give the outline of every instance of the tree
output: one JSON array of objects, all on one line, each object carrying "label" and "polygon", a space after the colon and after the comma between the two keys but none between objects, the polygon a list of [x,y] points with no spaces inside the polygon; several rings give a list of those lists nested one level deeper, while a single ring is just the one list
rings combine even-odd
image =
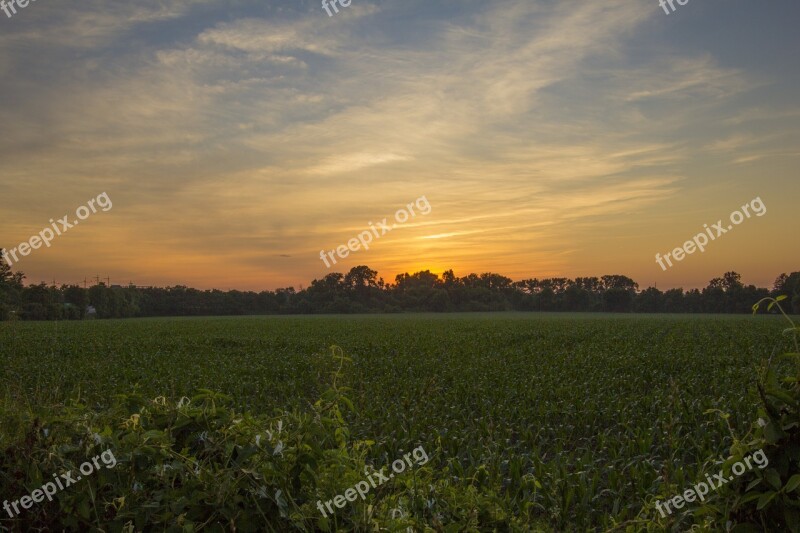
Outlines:
[{"label": "tree", "polygon": [[450,310],[451,304],[447,291],[443,289],[434,289],[433,294],[429,302],[429,310],[436,312],[446,312]]},{"label": "tree", "polygon": [[95,309],[97,314],[97,318],[113,318],[112,301],[112,295],[104,283],[100,283],[88,289],[88,296],[89,302]]},{"label": "tree", "polygon": [[540,283],[538,279],[535,278],[533,279],[522,280],[514,283],[515,288],[523,293],[533,295],[541,290]]},{"label": "tree", "polygon": [[482,286],[491,290],[506,291],[512,287],[513,282],[511,279],[499,274],[491,273],[483,273],[480,277]]},{"label": "tree", "polygon": [[790,300],[793,313],[800,314],[800,272],[794,272],[788,275],[784,273],[779,276],[775,281],[773,289],[777,296],[783,294],[787,296]]},{"label": "tree", "polygon": [[702,290],[702,312],[713,313],[722,313],[729,312],[722,278],[715,278],[710,281],[708,286]]},{"label": "tree", "polygon": [[638,283],[626,276],[620,275],[605,275],[601,277],[601,285],[604,290],[615,289],[621,289],[627,291],[636,291],[638,288]]},{"label": "tree", "polygon": [[682,313],[687,311],[685,305],[683,289],[679,288],[675,288],[666,291],[663,296],[664,306],[664,311],[668,313]]},{"label": "tree", "polygon": [[[428,270],[401,274],[389,286],[367,265],[356,266],[346,274],[332,272],[320,279],[314,279],[308,288],[297,291],[292,287],[257,293],[249,291],[199,290],[183,286],[161,288],[111,287],[101,284],[86,290],[76,286],[49,287],[44,284],[23,286],[23,273],[15,273],[0,257],[0,320],[16,317],[31,319],[83,318],[88,303],[95,307],[99,318],[121,318],[137,316],[206,316],[210,315],[344,313],[423,311],[580,311],[702,313],[750,313],[752,303],[770,295],[770,290],[752,285],[743,286],[739,273],[730,271],[718,278],[713,278],[704,290],[671,289],[663,293],[654,287],[638,292],[638,284],[626,275],[609,275],[597,277],[526,279],[516,282],[499,274],[488,272],[457,277],[452,269],[444,272],[441,278]],[[781,275],[776,279],[771,295],[787,294],[796,312],[800,312],[800,271]]]},{"label": "tree", "polygon": [[77,318],[82,319],[84,318],[89,301],[88,294],[86,290],[76,285],[72,285],[70,286],[62,287],[62,291],[64,295],[64,299],[65,303],[70,304],[76,309]]},{"label": "tree", "polygon": [[575,285],[592,293],[600,293],[602,290],[602,285],[599,278],[595,277],[579,277],[575,279]]},{"label": "tree", "polygon": [[637,312],[654,313],[664,312],[665,301],[664,294],[656,288],[650,287],[637,295],[635,303],[635,308]]},{"label": "tree", "polygon": [[452,269],[445,271],[442,275],[442,279],[444,287],[449,290],[456,288],[460,285],[460,281],[454,273]]},{"label": "tree", "polygon": [[728,292],[743,288],[743,284],[741,282],[741,275],[735,272],[731,271],[724,274],[722,280],[722,288],[727,292]]},{"label": "tree", "polygon": [[605,275],[601,277],[601,286],[604,288],[603,297],[604,310],[612,312],[630,312],[639,285],[629,277],[620,275]]},{"label": "tree", "polygon": [[428,270],[424,270],[410,275],[407,273],[397,275],[395,280],[396,286],[399,290],[404,291],[414,288],[432,289],[441,283],[436,274],[432,273]]},{"label": "tree", "polygon": [[329,293],[338,295],[342,293],[344,289],[344,276],[342,273],[334,272],[328,274],[321,280],[314,279],[311,283],[311,285],[308,290],[310,292]]},{"label": "tree", "polygon": [[344,278],[344,285],[349,289],[359,291],[364,294],[369,287],[377,287],[377,276],[378,272],[370,269],[366,266],[357,266],[352,268]]},{"label": "tree", "polygon": [[733,271],[729,271],[724,274],[722,278],[714,278],[710,280],[708,286],[704,289],[702,294],[703,300],[703,312],[724,313],[745,312],[752,304],[747,298],[744,291],[744,287],[741,281],[741,275]]},{"label": "tree", "polygon": [[700,313],[707,312],[704,306],[703,294],[697,289],[688,290],[684,295],[684,312],[693,313]]},{"label": "tree", "polygon": [[564,306],[564,310],[569,311],[589,311],[591,308],[592,293],[576,284],[571,284],[565,291],[563,296]]},{"label": "tree", "polygon": [[44,283],[34,285],[29,285],[22,290],[22,316],[27,320],[57,320],[63,318],[63,305],[61,292],[55,287],[49,287]]},{"label": "tree", "polygon": [[21,294],[23,287],[24,274],[20,272],[12,273],[10,265],[6,263],[5,258],[2,253],[4,250],[0,248],[0,320],[6,320],[12,317],[12,313],[19,312],[21,304]]}]

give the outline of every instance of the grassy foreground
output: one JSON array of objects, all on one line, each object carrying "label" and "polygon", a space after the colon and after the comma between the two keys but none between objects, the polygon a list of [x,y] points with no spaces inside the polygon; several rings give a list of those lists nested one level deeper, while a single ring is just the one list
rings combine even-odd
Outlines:
[{"label": "grassy foreground", "polygon": [[[121,466],[85,481],[72,492],[93,495],[84,505],[68,490],[13,519],[0,514],[0,525],[18,530],[44,523],[70,527],[140,530],[157,520],[180,531],[249,529],[265,523],[273,530],[405,530],[409,525],[417,531],[605,530],[625,521],[656,531],[698,522],[687,509],[664,519],[653,508],[654,499],[668,499],[717,469],[712,459],[726,457],[733,440],[725,419],[705,412],[714,408],[730,415],[727,422],[740,435],[757,419],[757,398],[750,393],[759,363],[775,350],[789,350],[779,335],[784,326],[777,317],[638,315],[427,314],[423,315],[169,319],[43,323],[0,323],[0,382],[2,386],[0,444],[6,453],[0,478],[4,498],[16,499],[42,484],[37,482],[104,449],[114,449]],[[379,469],[422,445],[431,460],[324,519],[315,501],[331,499],[364,478],[364,467]],[[154,469],[177,471],[165,477],[166,491],[152,478]],[[196,510],[218,504],[220,497],[233,511]],[[331,345],[340,346],[348,361],[331,357]],[[148,513],[155,500],[172,510]],[[261,494],[239,501],[233,496],[263,490]],[[286,437],[274,432],[278,423],[286,426]],[[209,490],[229,479],[230,486]]]}]

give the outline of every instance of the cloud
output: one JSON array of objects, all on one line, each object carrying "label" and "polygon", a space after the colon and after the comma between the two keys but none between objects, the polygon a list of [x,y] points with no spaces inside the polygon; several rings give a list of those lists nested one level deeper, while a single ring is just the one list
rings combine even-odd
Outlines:
[{"label": "cloud", "polygon": [[[536,236],[536,249],[556,251],[565,227],[587,223],[591,232],[674,197],[686,183],[686,167],[706,149],[722,152],[757,146],[755,134],[738,132],[733,124],[705,134],[699,144],[680,137],[681,131],[707,125],[716,110],[758,86],[742,68],[722,66],[709,52],[681,56],[659,46],[642,59],[635,48],[655,13],[634,0],[582,3],[515,1],[447,9],[423,3],[352,6],[331,19],[318,9],[274,9],[268,18],[254,8],[228,12],[210,3],[186,1],[108,5],[94,2],[79,10],[37,3],[37,25],[26,25],[0,38],[0,91],[17,96],[18,105],[0,107],[0,122],[15,125],[15,135],[0,137],[0,155],[18,198],[47,186],[52,193],[45,211],[60,212],[64,201],[105,188],[118,202],[119,232],[133,256],[146,250],[164,255],[160,266],[188,255],[210,265],[219,254],[250,279],[257,265],[292,256],[291,271],[275,264],[263,268],[285,279],[311,276],[318,264],[301,258],[336,245],[370,220],[388,215],[425,193],[434,203],[434,213],[380,243],[380,259],[387,266],[423,252],[456,260],[520,264],[532,255],[525,242]],[[574,245],[569,242],[545,262],[566,267]],[[10,208],[16,217],[27,217],[24,202]],[[756,161],[756,153],[743,155],[736,162]],[[57,64],[47,52],[65,60]]]},{"label": "cloud", "polygon": [[135,2],[110,3],[103,0],[84,0],[68,7],[65,2],[40,2],[33,4],[17,15],[12,26],[0,36],[0,48],[25,45],[41,47],[67,47],[73,49],[82,49],[102,47],[107,45],[134,28],[177,19],[184,17],[195,7],[211,3],[211,0],[172,0],[165,2],[158,0],[139,0]]}]

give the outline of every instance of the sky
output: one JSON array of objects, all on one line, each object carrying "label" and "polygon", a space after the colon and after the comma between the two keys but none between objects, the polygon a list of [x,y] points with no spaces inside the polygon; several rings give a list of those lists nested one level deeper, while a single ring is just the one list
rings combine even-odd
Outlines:
[{"label": "sky", "polygon": [[[15,248],[66,215],[75,223],[77,208],[105,193],[113,207],[95,212],[36,249],[11,266],[31,282],[82,283],[97,276],[122,284],[253,290],[308,286],[310,280],[366,264],[388,282],[401,272],[499,273],[515,279],[623,274],[645,286],[697,288],[732,269],[747,283],[770,288],[777,274],[800,270],[797,230],[800,192],[800,61],[800,4],[792,1],[692,0],[667,15],[657,0],[384,0],[356,0],[329,16],[319,1],[172,1],[35,0],[10,17],[0,13],[0,247]],[[757,199],[765,208],[665,270],[655,261],[721,220],[726,230],[730,214]],[[421,198],[431,206],[385,233],[373,231],[373,242],[328,267],[321,257],[384,220],[395,224],[397,212]]]}]

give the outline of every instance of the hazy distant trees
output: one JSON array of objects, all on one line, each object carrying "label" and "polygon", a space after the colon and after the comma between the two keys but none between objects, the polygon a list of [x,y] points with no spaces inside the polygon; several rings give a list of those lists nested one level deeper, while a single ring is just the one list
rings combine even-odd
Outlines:
[{"label": "hazy distant trees", "polygon": [[119,318],[153,316],[181,316],[289,314],[504,311],[681,313],[749,313],[753,303],[766,296],[784,294],[789,297],[787,309],[800,313],[800,272],[778,275],[772,290],[743,284],[737,272],[725,272],[722,277],[712,279],[705,288],[686,291],[676,287],[663,292],[653,286],[640,291],[636,281],[624,275],[607,275],[596,277],[526,279],[515,281],[496,273],[469,274],[460,278],[450,269],[439,276],[428,270],[397,275],[393,284],[386,284],[376,271],[364,265],[356,266],[345,274],[334,272],[312,281],[308,288],[298,291],[291,287],[263,292],[202,290],[181,286],[161,288],[109,287],[102,283],[87,289],[77,286],[23,285],[24,274],[14,273],[0,258],[0,321],[16,317],[31,320],[80,319],[85,317],[88,305],[95,309],[97,318]]},{"label": "hazy distant trees", "polygon": [[35,285],[30,285],[22,289],[21,298],[23,304],[21,310],[20,317],[27,320],[55,320],[63,318],[63,295],[60,290],[55,287],[50,287],[43,283]]},{"label": "hazy distant trees", "polygon": [[656,288],[650,287],[640,293],[636,298],[636,302],[635,311],[645,313],[661,313],[666,311],[666,298],[664,294]]}]

